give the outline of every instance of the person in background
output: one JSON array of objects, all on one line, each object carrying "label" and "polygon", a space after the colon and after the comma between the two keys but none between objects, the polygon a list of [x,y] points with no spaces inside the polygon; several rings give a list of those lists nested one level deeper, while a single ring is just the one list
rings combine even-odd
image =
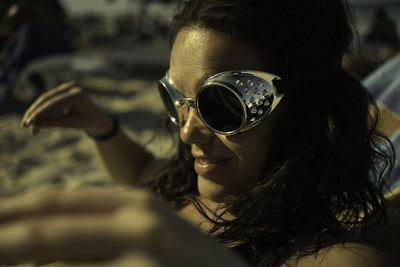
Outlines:
[{"label": "person in background", "polygon": [[[12,33],[2,52],[3,59],[2,74],[3,89],[0,93],[0,114],[13,109],[14,102],[13,101],[12,91],[25,67],[34,60],[53,55],[67,53],[72,51],[72,47],[65,22],[65,14],[59,5],[57,5],[58,1],[52,1],[53,5],[35,4],[20,1],[22,2],[14,4],[9,8],[6,21],[8,23]],[[43,92],[43,82],[38,75],[33,74],[30,78],[33,85],[37,87],[37,92]]]},{"label": "person in background", "polygon": [[400,51],[400,43],[396,25],[394,21],[390,18],[385,9],[379,8],[375,10],[375,16],[370,28],[362,42],[361,51],[350,49],[343,55],[343,67],[356,78],[360,80],[366,77],[386,61],[392,57],[398,52]]},{"label": "person in background", "polygon": [[398,34],[396,25],[389,17],[387,13],[384,9],[380,8],[375,11],[375,17],[370,29],[365,38],[365,42],[377,42],[399,48],[400,42]]},{"label": "person in background", "polygon": [[27,110],[21,123],[35,135],[43,128],[57,126],[84,130],[92,140],[105,167],[115,180],[132,188],[120,191],[95,189],[43,192],[39,194],[21,196],[0,202],[0,263],[66,261],[95,266],[271,266],[390,267],[396,265],[385,253],[363,239],[363,233],[386,217],[383,190],[394,161],[393,148],[388,138],[376,130],[378,110],[372,97],[360,83],[341,68],[342,55],[352,39],[351,18],[348,4],[342,0],[217,0],[192,0],[184,2],[182,8],[172,21],[170,67],[159,83],[159,91],[172,122],[179,127],[177,154],[168,161],[158,160],[127,136],[119,126],[118,119],[104,115],[77,84],[68,83],[44,94]]},{"label": "person in background", "polygon": [[387,60],[397,53],[400,49],[400,41],[399,36],[395,22],[390,18],[386,10],[381,8],[377,8],[375,13],[375,17],[372,23],[369,31],[364,39],[363,46],[372,51],[374,51],[375,55],[376,64],[379,65]]}]

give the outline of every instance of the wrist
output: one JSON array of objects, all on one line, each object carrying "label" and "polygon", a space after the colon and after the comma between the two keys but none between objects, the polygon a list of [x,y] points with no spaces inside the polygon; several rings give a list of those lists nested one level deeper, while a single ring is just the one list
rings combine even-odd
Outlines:
[{"label": "wrist", "polygon": [[114,117],[104,113],[98,113],[100,114],[96,114],[96,116],[92,116],[90,120],[90,124],[86,125],[85,129],[84,130],[88,133],[94,135],[103,135],[110,131],[113,127],[113,119]]},{"label": "wrist", "polygon": [[104,141],[109,139],[113,137],[118,133],[119,129],[119,121],[117,117],[111,116],[106,116],[106,118],[102,120],[102,122],[98,124],[100,126],[87,129],[86,130],[86,135],[97,141]]}]

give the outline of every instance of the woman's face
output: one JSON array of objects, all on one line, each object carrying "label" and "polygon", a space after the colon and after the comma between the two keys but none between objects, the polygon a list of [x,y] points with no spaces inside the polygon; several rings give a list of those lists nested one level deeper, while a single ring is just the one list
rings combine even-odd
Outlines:
[{"label": "woman's face", "polygon": [[[272,142],[271,138],[282,107],[279,107],[258,125],[247,132],[236,134],[232,136],[226,136],[215,133],[205,126],[194,108],[182,108],[178,110],[180,121],[180,137],[183,142],[191,146],[191,152],[194,158],[194,169],[198,176],[198,189],[201,196],[215,202],[223,202],[242,193],[247,187],[255,182],[263,173],[265,164],[269,156],[269,150]],[[231,40],[225,36],[206,29],[196,28],[184,28],[178,33],[172,48],[169,73],[177,89],[187,97],[195,98],[200,83],[209,77],[220,72],[230,70],[261,70],[266,68],[252,49]]]}]

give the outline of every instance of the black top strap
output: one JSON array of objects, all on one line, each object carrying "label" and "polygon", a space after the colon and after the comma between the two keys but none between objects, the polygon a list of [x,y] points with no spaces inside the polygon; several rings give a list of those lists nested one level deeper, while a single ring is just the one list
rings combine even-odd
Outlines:
[{"label": "black top strap", "polygon": [[297,91],[310,86],[320,83],[323,78],[328,74],[339,72],[342,70],[341,65],[341,61],[337,60],[333,60],[325,61],[324,63],[312,66],[300,71],[287,74],[280,78],[276,78],[272,81],[279,94],[291,94]]}]

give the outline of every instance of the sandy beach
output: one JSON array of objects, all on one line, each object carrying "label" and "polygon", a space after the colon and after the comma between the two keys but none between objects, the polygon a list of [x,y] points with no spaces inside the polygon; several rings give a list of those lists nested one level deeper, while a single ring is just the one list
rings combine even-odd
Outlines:
[{"label": "sandy beach", "polygon": [[[13,195],[54,186],[74,187],[83,185],[100,186],[116,186],[103,169],[96,155],[90,139],[83,132],[71,129],[52,128],[42,130],[38,135],[30,136],[27,128],[20,128],[20,121],[23,115],[22,113],[12,113],[0,116],[0,197],[8,197]],[[157,90],[156,77],[139,78],[134,75],[111,75],[117,73],[126,72],[127,66],[119,71],[113,68],[110,75],[91,73],[77,76],[77,83],[85,89],[96,104],[103,108],[108,113],[117,116],[120,120],[122,126],[130,136],[145,146],[158,157],[167,157],[171,151],[171,138],[166,132],[158,130],[165,119],[165,115]]]}]

